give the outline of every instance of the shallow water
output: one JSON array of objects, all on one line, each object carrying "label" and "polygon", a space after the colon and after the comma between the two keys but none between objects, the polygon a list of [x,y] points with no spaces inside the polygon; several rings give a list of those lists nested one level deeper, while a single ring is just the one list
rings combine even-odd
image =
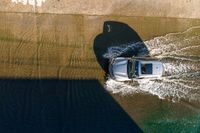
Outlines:
[{"label": "shallow water", "polygon": [[[195,27],[192,27],[182,32],[173,33],[167,34],[163,36],[156,37],[150,40],[144,42],[150,51],[149,55],[157,58],[163,63],[165,70],[165,74],[162,78],[156,79],[135,79],[129,82],[118,82],[111,79],[107,80],[105,85],[106,89],[116,95],[118,94],[122,96],[119,100],[123,101],[121,104],[128,104],[128,105],[124,105],[129,109],[134,109],[138,107],[133,106],[129,107],[130,103],[138,106],[137,100],[142,100],[143,101],[141,105],[139,104],[139,108],[143,113],[139,112],[145,116],[138,116],[141,122],[141,124],[145,132],[184,132],[197,133],[200,129],[199,125],[200,119],[199,120],[200,106],[200,58],[199,54],[200,50],[200,27],[199,26]],[[141,45],[132,43],[127,47],[111,47],[108,51],[104,56],[108,58],[114,57],[131,48],[135,49],[135,45]],[[148,99],[149,95],[153,95],[159,98],[149,98]],[[138,112],[132,114],[137,117]],[[130,102],[124,102],[125,99]],[[142,93],[145,96],[141,96]]]},{"label": "shallow water", "polygon": [[[164,36],[156,37],[148,41],[144,42],[148,48],[150,56],[158,58],[163,63],[165,70],[165,74],[162,78],[158,79],[136,79],[131,83],[119,83],[110,79],[106,82],[107,88],[115,93],[120,92],[125,94],[136,92],[146,92],[157,96],[162,99],[169,98],[173,100],[171,101],[176,101],[182,99],[180,98],[186,99],[189,101],[191,100],[199,102],[200,100],[200,79],[199,81],[200,75],[200,57],[198,54],[200,50],[200,27],[192,27],[184,32],[174,33],[168,34]],[[111,47],[106,55],[110,58],[124,52],[132,47],[134,49],[135,45],[140,45],[139,43],[137,44],[132,43],[127,47],[117,47],[113,48]]]},{"label": "shallow water", "polygon": [[[120,115],[117,117],[109,117],[111,114],[113,105],[117,104],[112,104],[113,100],[109,100],[108,95],[104,92],[103,95],[100,95],[102,91],[95,92],[96,83],[98,87],[107,90],[114,99],[121,106],[120,110],[118,106],[115,109],[119,109],[119,115],[124,111],[124,113],[128,113],[128,115],[144,132],[191,132],[191,133],[197,133],[200,132],[200,19],[153,18],[153,17],[123,17],[123,16],[82,16],[82,15],[31,14],[31,13],[0,13],[0,47],[1,47],[1,53],[0,53],[0,74],[2,81],[1,91],[1,101],[6,100],[8,101],[11,100],[11,112],[20,108],[20,111],[17,113],[18,120],[25,123],[30,118],[28,115],[25,117],[19,113],[22,112],[27,112],[31,114],[36,111],[28,104],[33,103],[37,113],[37,110],[40,110],[42,105],[38,99],[44,99],[42,97],[45,97],[45,99],[51,98],[56,99],[57,102],[47,100],[42,102],[48,105],[47,109],[42,114],[46,116],[43,118],[47,124],[41,122],[42,119],[32,118],[35,122],[40,121],[43,126],[50,127],[47,122],[51,118],[49,125],[57,123],[59,125],[54,129],[60,129],[59,123],[64,125],[65,119],[59,119],[62,118],[62,110],[68,111],[73,114],[71,111],[85,107],[85,110],[83,112],[76,112],[76,120],[73,119],[71,116],[70,119],[75,120],[73,122],[76,123],[80,116],[82,128],[84,125],[84,120],[91,122],[90,120],[98,118],[95,115],[95,110],[98,116],[99,123],[106,121],[108,116],[110,122],[113,118],[124,120],[123,123],[126,123],[125,120],[129,120],[126,115]],[[145,44],[150,55],[159,58],[164,63],[166,73],[165,76],[156,80],[140,79],[132,82],[117,82],[111,79],[107,79],[105,75],[105,71],[102,69],[102,64],[100,64],[97,51],[100,51],[101,58],[110,58],[114,56],[117,56],[127,51],[134,50],[136,45]],[[95,38],[99,36],[105,35],[102,33],[104,21],[119,21],[129,25],[131,29],[135,30],[142,42],[116,42],[110,45],[105,41],[113,38],[116,34],[102,39],[107,43],[104,44],[103,42],[95,48]],[[43,81],[31,80],[28,83],[27,88],[17,92],[14,102],[11,97],[8,90],[19,90],[25,81],[20,79],[48,79]],[[12,80],[7,81],[7,78],[14,80],[18,86],[16,89],[14,85],[9,86]],[[86,107],[92,107],[94,110],[93,114],[90,116]],[[84,100],[81,103],[80,97],[90,97],[90,101]],[[140,50],[141,55],[147,54],[144,48]],[[59,89],[59,84],[62,89],[57,93],[52,88]],[[3,109],[6,110],[10,108],[7,108],[6,104],[2,102]],[[61,111],[60,115],[56,116],[52,115]],[[87,113],[87,117],[82,117],[81,114]],[[60,106],[60,110],[58,111],[54,107]],[[105,110],[99,108],[104,107],[108,108],[105,113]],[[111,127],[111,122],[106,126],[106,129],[109,129],[109,124]],[[33,87],[37,87],[39,89],[32,91]],[[44,82],[45,84],[50,84],[52,82],[51,86],[46,85],[42,86]],[[106,96],[108,99],[102,99],[101,96]],[[97,106],[99,110],[99,112],[93,108]],[[57,79],[53,82],[48,80],[49,79]],[[82,92],[81,89],[90,89]],[[5,122],[9,117],[4,117]],[[6,116],[12,116],[12,113],[8,114]],[[22,94],[25,98],[20,99]],[[46,88],[50,87],[51,89],[48,91]],[[44,128],[45,131],[49,131],[49,129]],[[5,111],[2,111],[1,118]],[[38,115],[33,113],[33,117]],[[64,81],[59,81],[60,79],[64,79]],[[127,127],[122,124],[121,127]],[[101,128],[100,126],[95,125],[96,127]],[[8,96],[7,100],[4,96]],[[56,123],[53,119],[57,119]],[[36,99],[36,102],[32,101]],[[126,38],[127,34],[124,35]],[[65,104],[68,108],[66,109]],[[106,45],[107,47],[103,48]]]}]

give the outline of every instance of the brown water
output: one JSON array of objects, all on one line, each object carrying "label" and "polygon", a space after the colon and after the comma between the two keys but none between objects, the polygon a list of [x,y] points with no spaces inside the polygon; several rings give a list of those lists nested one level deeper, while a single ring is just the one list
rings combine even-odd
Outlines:
[{"label": "brown water", "polygon": [[[0,13],[0,45],[1,49],[0,56],[0,76],[3,78],[48,78],[79,80],[94,79],[99,81],[110,93],[113,97],[128,114],[140,127],[144,132],[200,132],[200,124],[199,100],[200,90],[199,85],[200,59],[199,55],[200,51],[200,27],[200,20],[192,19],[161,18],[145,17],[102,16],[70,15],[41,14],[20,13]],[[122,22],[129,25],[139,36],[144,42],[152,56],[156,56],[163,61],[166,69],[166,76],[155,81],[149,80],[134,81],[138,84],[129,83],[119,83],[105,78],[105,73],[101,66],[96,58],[97,56],[94,50],[94,41],[97,36],[103,32],[103,25],[105,21],[115,21]],[[114,51],[110,46],[110,52],[106,50],[102,52],[109,56],[116,52],[115,48],[119,44],[115,44]],[[127,48],[119,46],[117,50],[118,53]]]}]

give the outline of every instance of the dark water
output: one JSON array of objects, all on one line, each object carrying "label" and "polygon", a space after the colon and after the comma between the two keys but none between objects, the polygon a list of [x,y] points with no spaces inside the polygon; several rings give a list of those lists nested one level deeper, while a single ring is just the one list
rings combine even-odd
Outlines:
[{"label": "dark water", "polygon": [[[186,19],[143,17],[101,16],[65,15],[43,14],[19,13],[0,13],[0,74],[1,78],[0,83],[0,132],[46,132],[50,133],[67,132],[131,132],[143,130],[148,133],[196,133],[200,132],[200,87],[199,79],[200,75],[200,63],[199,50],[200,20],[196,19]],[[143,79],[130,82],[117,82],[107,78],[106,69],[109,58],[117,56],[134,56],[150,55],[159,58],[164,64],[166,73],[164,77],[154,80],[149,80]]]},{"label": "dark water", "polygon": [[67,80],[45,79],[36,80],[32,79],[0,79],[0,106],[0,131],[3,133],[34,133],[38,132],[47,133],[83,132],[120,132],[124,133],[131,132],[142,132],[139,128],[123,109],[119,106],[117,102],[109,95],[97,80]]}]

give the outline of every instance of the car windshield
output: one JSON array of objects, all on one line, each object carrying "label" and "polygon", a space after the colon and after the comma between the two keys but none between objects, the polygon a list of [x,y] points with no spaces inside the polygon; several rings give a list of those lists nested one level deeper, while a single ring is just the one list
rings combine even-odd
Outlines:
[{"label": "car windshield", "polygon": [[132,60],[128,60],[128,64],[127,69],[128,77],[130,78],[134,78],[135,76],[135,60],[131,59]]},{"label": "car windshield", "polygon": [[141,64],[141,73],[144,74],[152,74],[152,68],[153,70],[152,65],[153,64],[147,63],[149,64]]}]

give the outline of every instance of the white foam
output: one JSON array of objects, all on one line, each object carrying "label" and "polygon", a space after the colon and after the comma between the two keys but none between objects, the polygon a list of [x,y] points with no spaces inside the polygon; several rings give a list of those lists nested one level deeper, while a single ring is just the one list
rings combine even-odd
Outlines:
[{"label": "white foam", "polygon": [[[200,88],[199,83],[196,83],[191,80],[180,78],[183,76],[184,78],[184,75],[177,75],[173,77],[165,77],[158,79],[135,79],[134,82],[136,83],[131,84],[129,81],[129,84],[122,82],[118,82],[111,79],[107,80],[106,82],[106,86],[107,90],[113,93],[119,93],[123,95],[128,95],[141,92],[143,93],[147,93],[158,96],[161,99],[169,99],[175,102],[180,100],[181,99],[200,101],[200,94],[199,92]],[[191,78],[194,76],[196,77],[200,76],[200,73],[195,73],[197,74],[189,74],[190,79]]]},{"label": "white foam", "polygon": [[[106,81],[106,88],[110,91],[114,93],[119,93],[123,95],[127,95],[140,92],[155,95],[162,99],[170,99],[173,101],[177,101],[181,99],[193,100],[200,101],[200,57],[196,54],[191,51],[200,51],[200,26],[196,26],[198,27],[193,27],[183,32],[175,33],[171,33],[164,36],[156,37],[150,40],[144,42],[147,47],[149,51],[149,56],[154,56],[160,59],[163,63],[165,70],[166,75],[159,79],[149,80],[151,79],[135,79],[134,82],[124,83],[126,82],[118,82],[111,79]],[[134,48],[140,44],[133,43],[135,44],[126,45],[126,47],[112,47],[108,49],[108,53],[103,56],[106,58],[112,58],[117,56],[128,50],[126,49]],[[184,51],[190,51],[189,53]]]},{"label": "white foam", "polygon": [[[139,56],[143,56],[147,55],[148,51],[146,47],[144,47],[144,43],[142,42],[135,42],[137,43],[132,43],[120,44],[120,46],[113,46],[109,48],[108,49],[107,54],[106,52],[103,56],[104,58],[108,58],[108,59],[116,57],[121,55],[122,54],[127,52],[128,50],[137,51],[137,53]],[[115,45],[117,45],[116,43]]]},{"label": "white foam", "polygon": [[160,56],[176,54],[180,54],[185,53],[186,50],[192,50],[199,49],[200,47],[200,34],[199,36],[200,30],[200,26],[196,26],[196,27],[189,28],[189,29],[183,32],[175,33],[170,33],[164,36],[156,37],[150,40],[144,42],[146,46],[147,46],[151,56]]},{"label": "white foam", "polygon": [[138,88],[136,88],[133,86],[126,84],[122,82],[118,82],[114,80],[110,79],[109,78],[106,82],[106,89],[111,92],[114,93],[120,93],[124,95],[128,94],[135,93],[138,91]]}]

